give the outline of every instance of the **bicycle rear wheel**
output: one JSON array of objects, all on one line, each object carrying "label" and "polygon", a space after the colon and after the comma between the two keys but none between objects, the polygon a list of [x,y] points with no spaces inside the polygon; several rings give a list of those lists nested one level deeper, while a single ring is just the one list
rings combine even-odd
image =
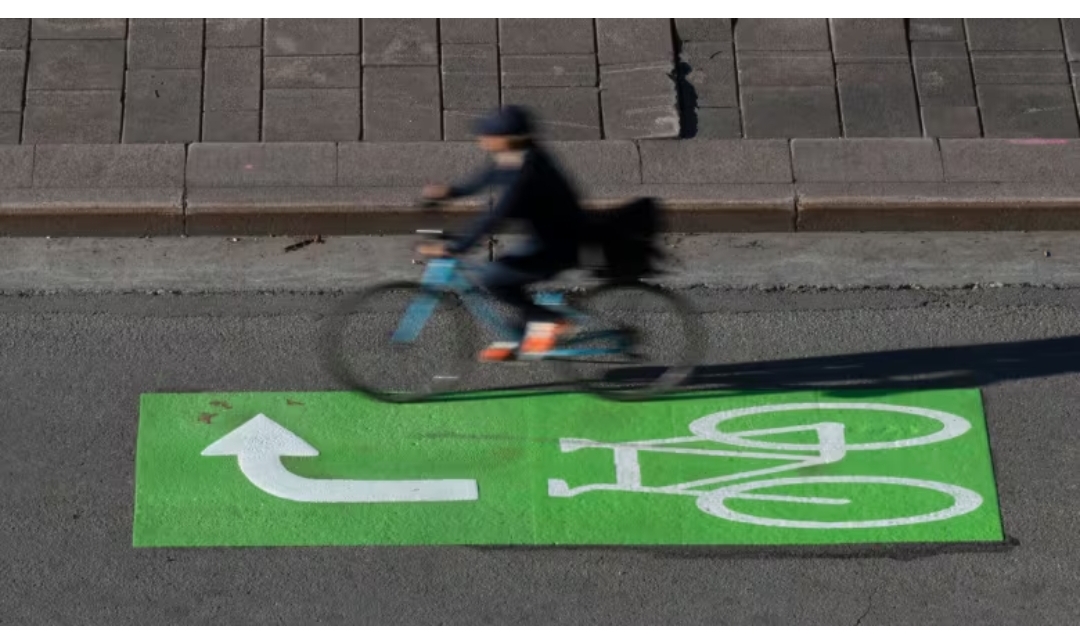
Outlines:
[{"label": "bicycle rear wheel", "polygon": [[662,288],[637,281],[619,281],[605,284],[569,300],[570,307],[586,316],[579,323],[580,330],[560,346],[568,352],[566,357],[555,357],[560,372],[585,390],[607,399],[622,401],[647,399],[671,391],[686,380],[703,356],[703,339],[696,313],[684,298]]},{"label": "bicycle rear wheel", "polygon": [[[323,355],[331,372],[339,381],[376,399],[396,403],[422,401],[453,389],[462,381],[469,366],[467,345],[472,324],[470,316],[458,297],[448,292],[429,290],[414,282],[396,282],[379,285],[347,298],[324,321],[322,337]],[[416,336],[395,342],[395,332],[399,335],[413,329]]]}]

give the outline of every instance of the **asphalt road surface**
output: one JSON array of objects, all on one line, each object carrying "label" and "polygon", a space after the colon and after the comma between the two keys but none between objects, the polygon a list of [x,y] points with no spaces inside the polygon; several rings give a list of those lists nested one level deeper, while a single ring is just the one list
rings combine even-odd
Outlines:
[{"label": "asphalt road surface", "polygon": [[[899,557],[665,549],[295,548],[133,549],[131,543],[134,480],[133,460],[140,393],[168,391],[320,390],[338,388],[319,363],[317,321],[337,300],[333,295],[261,294],[183,295],[103,294],[0,297],[0,366],[4,419],[0,425],[3,484],[0,511],[0,624],[1075,624],[1080,622],[1080,473],[1080,311],[1080,293],[1070,290],[1008,288],[989,290],[803,292],[693,291],[710,331],[710,366],[699,373],[705,384],[744,387],[881,387],[978,386],[982,388],[1006,533],[1016,541],[1011,547]],[[486,371],[479,378],[513,384],[541,383],[551,378],[541,366]]]}]

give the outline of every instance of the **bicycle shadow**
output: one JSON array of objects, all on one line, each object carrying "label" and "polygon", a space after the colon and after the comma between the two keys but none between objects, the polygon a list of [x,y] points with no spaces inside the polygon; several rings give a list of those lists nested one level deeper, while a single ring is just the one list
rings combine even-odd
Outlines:
[{"label": "bicycle shadow", "polygon": [[[654,401],[705,397],[718,392],[769,392],[799,390],[821,390],[827,395],[841,395],[843,391],[858,390],[865,396],[910,391],[985,387],[996,383],[1080,372],[1080,335],[1049,339],[843,354],[803,358],[707,365],[696,367],[685,385],[677,391],[648,399]],[[574,385],[563,382],[547,382],[515,386],[502,390],[483,389],[457,391],[438,396],[432,400],[447,401],[506,399],[573,391]]]}]

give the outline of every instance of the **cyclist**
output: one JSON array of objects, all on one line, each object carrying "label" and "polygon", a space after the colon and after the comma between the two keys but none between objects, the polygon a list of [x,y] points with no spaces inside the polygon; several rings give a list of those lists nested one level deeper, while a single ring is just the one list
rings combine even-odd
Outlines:
[{"label": "cyclist", "polygon": [[420,254],[430,257],[443,257],[464,253],[507,219],[524,220],[529,233],[524,245],[484,266],[478,283],[493,296],[519,310],[524,323],[523,336],[517,341],[496,341],[479,353],[481,361],[500,361],[541,356],[557,347],[559,338],[567,334],[568,325],[557,313],[532,301],[526,286],[548,279],[577,266],[588,225],[588,221],[572,185],[561,173],[553,159],[534,139],[531,115],[519,106],[507,106],[480,121],[476,128],[479,145],[490,154],[490,162],[479,174],[457,185],[432,184],[424,188],[424,197],[432,201],[467,196],[489,186],[503,186],[503,193],[490,212],[478,218],[459,240],[449,244],[431,243],[420,245]]}]

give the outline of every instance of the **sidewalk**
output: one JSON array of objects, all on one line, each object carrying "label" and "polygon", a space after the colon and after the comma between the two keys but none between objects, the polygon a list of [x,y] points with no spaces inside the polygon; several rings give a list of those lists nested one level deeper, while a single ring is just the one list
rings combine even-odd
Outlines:
[{"label": "sidewalk", "polygon": [[635,196],[656,196],[668,212],[670,230],[684,232],[1071,230],[1080,228],[1080,145],[1076,93],[1080,59],[1080,19],[331,19],[2,19],[0,23],[0,236],[56,236],[394,234],[438,224],[452,228],[491,203],[486,197],[463,201],[437,214],[416,214],[415,200],[422,184],[460,177],[483,158],[465,139],[472,118],[504,102],[534,107],[545,122],[541,132],[577,180],[590,206],[603,209]]}]

